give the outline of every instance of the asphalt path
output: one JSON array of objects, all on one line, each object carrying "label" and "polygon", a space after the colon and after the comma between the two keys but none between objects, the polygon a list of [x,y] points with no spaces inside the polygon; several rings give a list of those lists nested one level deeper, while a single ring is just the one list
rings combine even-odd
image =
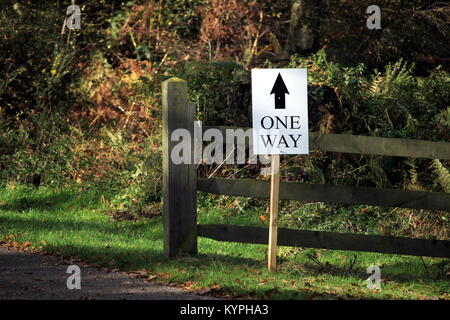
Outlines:
[{"label": "asphalt path", "polygon": [[[212,298],[188,293],[180,288],[156,284],[139,278],[132,277],[124,272],[113,272],[106,269],[93,267],[79,263],[72,263],[57,257],[46,255],[15,250],[10,248],[0,247],[0,299],[51,300],[203,300]],[[74,264],[78,265],[80,269],[80,289],[69,289],[67,283],[69,277],[73,276],[73,273],[67,273],[68,267]],[[68,284],[76,284],[72,277]]]}]

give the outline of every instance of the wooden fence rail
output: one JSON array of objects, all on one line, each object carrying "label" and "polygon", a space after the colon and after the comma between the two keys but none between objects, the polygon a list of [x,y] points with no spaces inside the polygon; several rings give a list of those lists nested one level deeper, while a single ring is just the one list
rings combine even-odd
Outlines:
[{"label": "wooden fence rail", "polygon": [[[325,134],[317,132],[309,132],[309,144],[310,150],[315,150],[331,152],[350,153],[369,155],[377,155],[420,158],[437,159],[450,160],[450,142],[436,142],[421,140],[377,137],[342,134]],[[251,128],[243,128],[228,126],[220,126],[216,127],[206,126],[202,127],[203,132],[212,128],[220,130],[225,137],[226,130],[232,130],[241,129],[245,131]],[[247,141],[235,141],[235,146],[243,146],[252,147],[252,138]]]},{"label": "wooden fence rail", "polygon": [[[450,258],[450,241],[436,240],[417,239],[387,236],[354,234],[350,233],[341,233],[320,231],[294,230],[290,229],[278,228],[278,245],[283,246],[345,250],[361,251],[399,254],[420,256],[443,257]],[[236,242],[254,244],[268,244],[268,228],[218,224],[216,225],[198,225],[198,236],[205,237],[219,241]]]},{"label": "wooden fence rail", "polygon": [[[318,184],[307,184],[292,182],[280,182],[280,200],[305,200],[319,202],[324,202],[357,205],[363,204],[377,206],[409,208],[421,209],[446,210],[450,208],[450,193],[442,193],[411,191],[389,189],[339,186]],[[217,194],[225,195],[264,198],[269,198],[269,191],[270,181],[266,180],[236,179],[232,179],[214,178],[210,179],[198,178],[197,183],[197,189],[201,191]]]},{"label": "wooden fence rail", "polygon": [[[196,190],[218,194],[264,198],[269,196],[269,181],[241,179],[197,179],[195,164],[173,164],[170,159],[171,152],[176,142],[172,142],[169,138],[175,129],[187,129],[194,137],[195,108],[187,101],[187,82],[177,78],[172,78],[162,83],[163,121],[163,182],[164,246],[166,256],[171,257],[181,254],[197,254],[197,236],[206,237],[214,240],[260,244],[268,244],[268,230],[263,228],[227,225],[197,225],[197,217]],[[351,204],[360,204],[380,206],[440,210],[450,210],[450,194],[412,191],[313,184],[303,184],[291,182],[282,182],[280,186],[280,198],[290,200],[302,200]],[[279,245],[332,249],[377,252],[439,257],[450,257],[450,240],[431,240],[315,231],[279,229],[278,239]],[[450,159],[450,143],[418,140],[357,136],[338,134],[323,134],[310,132],[310,149],[334,152],[436,159]],[[248,141],[234,141],[238,147],[249,147],[252,139]],[[223,132],[237,128],[231,127],[216,127]],[[194,155],[194,146],[192,142],[190,152]],[[203,127],[204,131],[211,127]]]}]

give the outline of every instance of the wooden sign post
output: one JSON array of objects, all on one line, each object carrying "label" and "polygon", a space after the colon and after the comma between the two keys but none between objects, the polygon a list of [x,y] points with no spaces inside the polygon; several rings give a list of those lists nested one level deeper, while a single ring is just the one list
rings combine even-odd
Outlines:
[{"label": "wooden sign post", "polygon": [[271,164],[271,179],[270,202],[270,215],[269,238],[268,267],[269,271],[276,271],[277,245],[277,234],[278,212],[279,190],[279,177],[280,179],[279,170],[280,156],[276,154],[272,155]]},{"label": "wooden sign post", "polygon": [[269,235],[268,271],[276,271],[278,210],[280,175],[279,171],[280,163],[280,154],[309,154],[308,121],[307,86],[307,69],[252,69],[252,109],[253,131],[253,153],[259,155],[272,155],[271,160],[270,220]]}]

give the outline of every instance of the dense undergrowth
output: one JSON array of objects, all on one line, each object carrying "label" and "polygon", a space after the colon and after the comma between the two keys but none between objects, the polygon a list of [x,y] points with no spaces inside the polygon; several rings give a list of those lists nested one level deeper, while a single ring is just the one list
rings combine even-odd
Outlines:
[{"label": "dense undergrowth", "polygon": [[[450,141],[450,76],[448,65],[424,64],[409,54],[421,55],[420,45],[393,44],[399,36],[390,32],[382,35],[360,35],[357,28],[343,27],[348,33],[348,42],[357,41],[351,35],[362,36],[367,46],[358,46],[359,56],[344,49],[336,58],[337,45],[331,41],[337,31],[323,25],[323,49],[309,54],[302,52],[291,54],[284,52],[289,11],[284,1],[268,1],[265,5],[255,1],[193,1],[171,0],[171,5],[163,6],[156,1],[136,1],[114,6],[104,1],[84,7],[85,17],[83,30],[61,32],[65,2],[56,7],[53,2],[31,3],[15,6],[12,0],[1,4],[0,23],[0,185],[10,187],[22,184],[53,187],[74,186],[82,190],[95,189],[104,194],[103,201],[112,212],[128,212],[137,217],[159,214],[161,206],[161,81],[175,75],[188,81],[190,100],[196,104],[198,117],[208,125],[249,125],[250,97],[249,69],[253,67],[307,67],[309,79],[309,106],[310,128],[314,131],[442,141]],[[313,151],[309,157],[285,157],[282,163],[282,177],[292,181],[450,192],[449,161],[325,153]],[[449,236],[448,212],[309,204],[301,207],[286,202],[282,219],[287,225],[320,229],[443,238]],[[265,211],[266,201],[212,196],[200,202],[206,206],[222,205],[224,210],[238,212],[252,208]],[[198,169],[201,175],[260,178],[258,165],[232,166],[204,166]],[[439,32],[430,31],[438,44],[446,30],[444,25]],[[416,35],[423,38],[428,36],[425,29]],[[428,56],[437,52],[422,52]]]}]

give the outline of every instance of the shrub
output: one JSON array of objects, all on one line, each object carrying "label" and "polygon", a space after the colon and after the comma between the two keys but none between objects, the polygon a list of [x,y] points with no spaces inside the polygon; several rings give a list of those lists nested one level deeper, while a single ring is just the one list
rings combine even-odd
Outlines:
[{"label": "shrub", "polygon": [[251,112],[250,105],[249,76],[249,72],[240,65],[233,62],[190,62],[185,64],[184,69],[180,77],[188,82],[189,96],[191,101],[197,105],[197,117],[208,125],[239,125],[248,126]]}]

